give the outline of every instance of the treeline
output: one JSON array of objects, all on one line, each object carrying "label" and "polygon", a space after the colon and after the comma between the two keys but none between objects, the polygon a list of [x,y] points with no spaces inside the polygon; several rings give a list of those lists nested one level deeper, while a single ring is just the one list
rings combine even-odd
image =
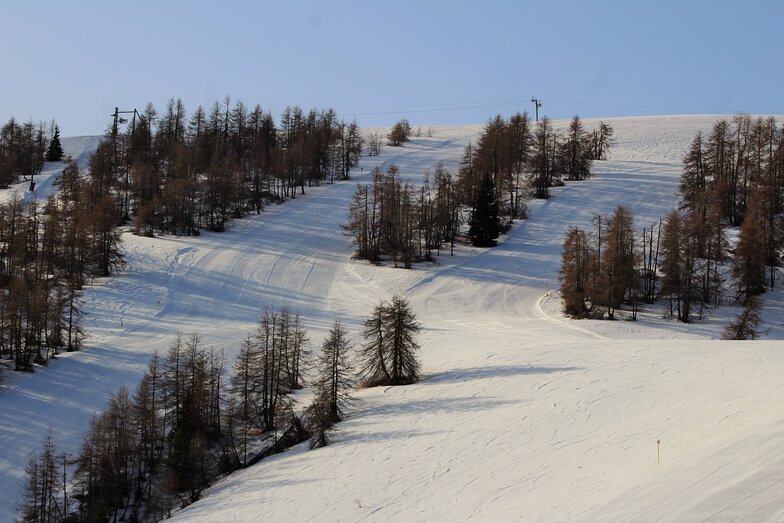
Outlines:
[{"label": "treeline", "polygon": [[40,173],[43,167],[47,144],[45,132],[43,124],[34,124],[33,122],[19,123],[12,117],[0,130],[0,188],[6,188],[10,185],[18,183],[24,178],[30,178]]},{"label": "treeline", "polygon": [[197,234],[200,230],[223,231],[228,221],[253,212],[261,213],[265,202],[293,198],[308,185],[348,178],[350,169],[357,165],[364,144],[356,122],[346,123],[338,119],[333,110],[303,112],[299,107],[287,107],[277,122],[257,104],[252,110],[239,101],[232,103],[227,96],[222,102],[215,102],[208,112],[199,106],[188,118],[181,100],[170,100],[164,113],[158,114],[151,104],[140,114],[135,112],[123,133],[115,123],[107,132],[91,161],[91,175],[105,180],[105,188],[115,197],[121,218],[132,221],[137,234],[153,235],[156,231],[174,234]]},{"label": "treeline", "polygon": [[35,124],[31,121],[19,124],[13,116],[0,130],[0,188],[6,188],[10,185],[18,183],[23,179],[33,180],[35,176],[41,173],[45,161],[59,161],[64,155],[60,138],[59,127],[52,120],[47,133],[44,123]]},{"label": "treeline", "polygon": [[630,210],[619,206],[611,217],[597,216],[594,220],[594,230],[590,233],[574,227],[567,231],[563,255],[561,292],[565,313],[577,318],[588,316],[614,318],[615,311],[624,303],[632,303],[632,314],[636,314],[638,304],[641,298],[648,302],[653,299],[650,282],[642,282],[643,274],[650,276],[639,263],[648,259],[639,253],[648,250],[646,243],[641,250],[633,228],[633,218]]},{"label": "treeline", "polygon": [[[731,123],[723,120],[716,123],[708,138],[704,139],[700,132],[696,135],[684,160],[684,169],[681,185],[682,211],[698,214],[702,227],[706,227],[710,217],[733,226],[740,226],[740,233],[751,241],[753,235],[753,247],[739,237],[735,250],[758,252],[762,264],[768,266],[767,275],[736,289],[741,302],[748,295],[758,294],[767,286],[775,286],[775,270],[782,246],[782,214],[784,210],[784,134],[773,117],[752,119],[749,115],[736,115]],[[746,262],[759,266],[759,260]]]},{"label": "treeline", "polygon": [[[553,131],[549,119],[544,119],[534,129],[526,113],[519,113],[506,120],[499,116],[485,124],[476,146],[469,144],[465,149],[458,175],[455,179],[441,164],[437,165],[433,181],[426,177],[422,185],[416,186],[399,180],[399,169],[392,164],[384,174],[378,168],[373,171],[371,184],[357,186],[344,228],[353,237],[357,258],[377,262],[385,257],[410,269],[413,262],[428,260],[447,243],[452,251],[462,224],[469,223],[468,238],[474,246],[487,247],[496,245],[496,239],[503,230],[502,215],[509,220],[525,217],[525,198],[529,196],[549,197],[549,187],[562,183],[560,179],[581,180],[589,178],[592,159],[605,156],[612,141],[612,128],[604,123],[593,133],[586,132],[577,116],[571,120],[568,136],[560,137]],[[399,144],[405,141],[410,133],[408,122],[401,119],[389,134],[390,144]]]},{"label": "treeline", "polygon": [[453,177],[440,162],[436,167],[432,183],[427,177],[418,188],[399,178],[399,169],[393,163],[384,173],[377,167],[372,171],[370,184],[358,184],[348,211],[348,221],[343,227],[353,238],[358,258],[378,262],[385,256],[391,259],[397,268],[399,262],[406,268],[411,268],[413,262],[432,259],[433,251],[439,251],[445,244],[453,248],[459,225],[457,189]]},{"label": "treeline", "polygon": [[[757,296],[776,284],[776,268],[780,265],[784,236],[784,135],[773,118],[752,120],[748,115],[737,115],[731,122],[717,121],[707,141],[700,132],[695,136],[684,159],[680,208],[670,212],[657,227],[634,234],[629,210],[619,208],[610,221],[599,219],[592,233],[573,228],[568,231],[564,245],[561,290],[565,312],[575,317],[613,317],[612,310],[623,303],[631,304],[633,313],[640,298],[649,303],[658,298],[665,300],[667,313],[686,323],[701,316],[706,308],[719,306],[723,298],[725,265],[728,260],[734,300],[746,307],[741,318],[758,321]],[[603,261],[611,258],[618,244],[625,254],[628,265],[618,267]],[[727,239],[726,228],[740,224],[736,243],[731,248]],[[732,337],[748,337],[748,322],[743,319]],[[621,216],[629,215],[628,226],[614,226]]]},{"label": "treeline", "polygon": [[[121,119],[116,119],[89,160],[89,176],[83,176],[75,163],[69,161],[55,183],[61,190],[42,207],[14,200],[0,208],[0,354],[14,359],[16,369],[31,371],[34,364],[44,364],[61,350],[78,350],[83,333],[79,324],[82,286],[89,277],[108,276],[123,264],[119,226],[132,221],[134,232],[152,236],[156,231],[177,234],[196,234],[203,228],[221,232],[229,220],[262,210],[265,202],[293,198],[307,186],[346,178],[361,156],[363,143],[356,123],[339,122],[333,110],[304,113],[299,107],[286,108],[278,123],[258,106],[251,110],[227,98],[221,103],[216,102],[208,114],[200,106],[188,120],[181,101],[170,101],[164,114],[159,116],[151,104],[142,114],[134,112],[124,132],[120,128]],[[58,159],[63,155],[57,126],[52,122],[53,138],[47,141],[42,125],[19,124],[13,119],[0,131],[0,184],[14,183],[40,173],[45,158]]]},{"label": "treeline", "polygon": [[591,132],[586,131],[578,116],[573,118],[565,135],[556,133],[548,117],[534,125],[525,112],[516,114],[505,120],[499,115],[486,124],[475,146],[470,143],[465,149],[460,169],[462,204],[473,206],[483,177],[486,173],[492,177],[501,213],[513,218],[524,217],[524,198],[529,194],[537,198],[549,198],[549,187],[562,185],[563,180],[584,180],[591,176],[591,160],[605,159],[613,140],[613,128],[602,122],[598,129]]},{"label": "treeline", "polygon": [[[307,334],[298,316],[287,311],[266,311],[251,334],[246,337],[228,374],[222,353],[204,346],[197,334],[185,340],[177,336],[162,359],[154,355],[133,395],[123,386],[110,400],[105,410],[94,417],[77,456],[73,460],[58,452],[50,434],[40,454],[30,459],[23,498],[19,507],[23,521],[161,521],[175,509],[198,500],[209,483],[218,476],[255,463],[262,458],[308,440],[312,449],[328,444],[331,427],[341,419],[345,408],[352,400],[351,393],[358,378],[365,386],[406,384],[416,381],[419,375],[416,335],[420,328],[406,300],[398,297],[378,305],[364,325],[364,344],[355,356],[345,328],[337,320],[322,343],[320,354],[311,358]],[[308,383],[314,391],[313,403],[303,410],[296,408],[288,393],[302,387],[306,366],[312,369]],[[354,372],[354,358],[361,367],[359,375]]]},{"label": "treeline", "polygon": [[706,138],[700,131],[694,138],[684,161],[684,168],[681,186],[682,207],[691,210],[707,205],[717,205],[721,215],[731,226],[739,226],[745,219],[747,210],[754,198],[771,200],[765,204],[773,209],[765,214],[772,216],[781,212],[781,198],[784,185],[783,173],[784,156],[783,137],[774,117],[752,119],[749,115],[740,114],[733,117],[732,121],[719,120]]},{"label": "treeline", "polygon": [[666,313],[686,323],[695,315],[701,317],[705,308],[718,303],[721,297],[722,279],[719,263],[726,257],[726,241],[722,233],[705,239],[711,255],[700,257],[696,251],[698,230],[693,221],[684,221],[676,210],[658,225],[636,230],[631,210],[621,206],[610,216],[597,216],[593,221],[593,229],[588,231],[575,227],[568,228],[563,248],[560,290],[564,312],[574,318],[614,319],[616,311],[625,305],[630,308],[631,318],[635,320],[641,303],[653,303],[658,297],[666,300]]},{"label": "treeline", "polygon": [[120,248],[120,237],[115,225],[118,218],[112,199],[102,194],[94,179],[83,179],[75,162],[67,162],[62,175],[54,182],[61,187],[58,196],[49,197],[41,209],[35,199],[28,204],[18,195],[0,206],[0,355],[14,359],[15,370],[32,371],[34,364],[44,364],[63,350],[71,351],[80,349],[83,334],[81,327],[81,289],[88,278],[108,275],[124,263]]}]

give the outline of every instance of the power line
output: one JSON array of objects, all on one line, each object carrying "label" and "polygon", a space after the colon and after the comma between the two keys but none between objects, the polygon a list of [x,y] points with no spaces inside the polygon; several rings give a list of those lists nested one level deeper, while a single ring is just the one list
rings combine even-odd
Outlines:
[{"label": "power line", "polygon": [[402,109],[394,111],[379,111],[367,112],[345,113],[341,113],[341,116],[365,116],[388,115],[392,115],[418,113],[422,113],[439,112],[483,108],[517,105],[521,105],[526,102],[520,101],[514,101],[516,102],[493,103],[473,105],[468,105],[448,107],[423,109]]},{"label": "power line", "polygon": [[674,106],[660,106],[654,105],[632,104],[610,103],[597,102],[581,101],[565,100],[547,99],[548,104],[565,106],[563,105],[577,106],[584,105],[602,107],[613,107],[633,109],[653,109],[667,111],[681,111],[702,112],[708,110],[715,110],[719,111],[726,110],[715,108],[711,109],[690,107]]}]

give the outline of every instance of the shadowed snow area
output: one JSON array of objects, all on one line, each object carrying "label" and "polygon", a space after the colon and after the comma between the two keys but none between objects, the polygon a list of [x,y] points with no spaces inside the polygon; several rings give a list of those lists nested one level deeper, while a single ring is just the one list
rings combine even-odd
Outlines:
[{"label": "shadowed snow area", "polygon": [[[682,155],[697,130],[708,130],[718,116],[679,116],[610,119],[618,139],[609,161],[595,163],[596,178],[555,189],[551,200],[530,202],[530,219],[516,223],[498,247],[490,249],[459,248],[411,271],[371,265],[351,259],[352,245],[340,228],[356,183],[366,181],[372,166],[397,163],[402,175],[417,183],[441,160],[454,175],[465,145],[476,140],[482,126],[433,127],[433,137],[417,138],[403,148],[385,147],[380,157],[363,159],[351,182],[306,189],[309,194],[234,223],[228,233],[150,239],[124,235],[129,266],[121,276],[96,281],[86,292],[87,350],[63,356],[35,375],[5,374],[0,400],[0,520],[11,520],[28,456],[38,450],[46,429],[52,426],[59,449],[75,453],[89,419],[122,383],[133,389],[153,351],[164,352],[175,333],[199,331],[206,343],[224,349],[229,360],[265,308],[286,305],[301,314],[315,347],[338,316],[354,336],[373,305],[397,292],[407,296],[424,328],[420,341],[424,380],[411,386],[362,390],[331,446],[308,453],[302,445],[215,483],[202,500],[175,515],[181,521],[272,521],[625,520],[780,520],[784,515],[781,481],[784,476],[784,408],[779,400],[784,381],[783,342],[716,342],[720,329],[739,309],[728,306],[692,329],[661,318],[661,310],[650,309],[638,322],[577,322],[562,317],[555,293],[564,231],[570,225],[588,226],[594,213],[610,213],[620,203],[633,209],[636,227],[649,226],[676,205]],[[781,293],[764,295],[767,338],[784,339]],[[657,440],[661,440],[661,460],[657,465]]]}]

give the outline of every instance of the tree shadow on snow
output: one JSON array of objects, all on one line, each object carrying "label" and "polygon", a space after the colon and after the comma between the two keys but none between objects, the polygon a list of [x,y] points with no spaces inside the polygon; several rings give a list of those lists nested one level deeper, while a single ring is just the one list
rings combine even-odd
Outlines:
[{"label": "tree shadow on snow", "polygon": [[520,365],[505,365],[501,366],[490,366],[470,368],[455,369],[425,377],[422,382],[429,383],[453,383],[479,379],[483,379],[502,378],[530,374],[547,374],[559,372],[570,372],[577,371],[582,369],[578,367],[540,367]]}]

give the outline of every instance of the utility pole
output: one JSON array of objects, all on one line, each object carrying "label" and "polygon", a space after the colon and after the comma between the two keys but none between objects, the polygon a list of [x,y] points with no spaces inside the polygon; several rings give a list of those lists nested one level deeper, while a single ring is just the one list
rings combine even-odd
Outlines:
[{"label": "utility pole", "polygon": [[115,112],[110,116],[113,116],[112,137],[115,139],[118,131],[118,125],[126,123],[129,121],[127,119],[119,116],[121,114],[134,114],[134,122],[137,115],[138,115],[138,111],[134,108],[133,110],[126,110],[120,111],[118,107],[115,107]]},{"label": "utility pole", "polygon": [[536,120],[538,123],[538,117],[539,109],[542,105],[541,101],[538,99],[532,96],[531,101],[535,106],[535,110]]},{"label": "utility pole", "polygon": [[[141,119],[137,109],[120,111],[118,107],[115,107],[115,112],[110,116],[113,116],[112,134],[112,147],[114,158],[114,168],[119,172],[117,142],[118,129],[118,125],[128,123],[127,119],[120,116],[122,114],[133,114],[131,135],[135,130],[136,119],[138,115]],[[127,163],[125,167],[124,193],[121,203],[123,218],[129,219],[129,182],[130,158],[127,158]],[[119,177],[119,173],[115,171],[115,177]]]}]

